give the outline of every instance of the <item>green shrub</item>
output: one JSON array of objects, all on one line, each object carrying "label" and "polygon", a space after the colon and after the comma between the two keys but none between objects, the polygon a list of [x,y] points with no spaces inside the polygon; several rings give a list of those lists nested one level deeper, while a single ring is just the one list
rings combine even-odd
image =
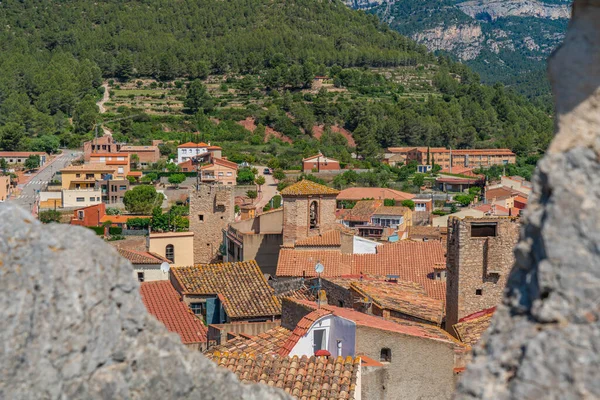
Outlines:
[{"label": "green shrub", "polygon": [[121,235],[123,230],[121,227],[109,227],[109,234],[112,235]]},{"label": "green shrub", "polygon": [[94,231],[98,235],[103,235],[104,233],[104,227],[100,226],[99,227],[95,227],[91,226],[93,227],[87,227],[90,229]]}]

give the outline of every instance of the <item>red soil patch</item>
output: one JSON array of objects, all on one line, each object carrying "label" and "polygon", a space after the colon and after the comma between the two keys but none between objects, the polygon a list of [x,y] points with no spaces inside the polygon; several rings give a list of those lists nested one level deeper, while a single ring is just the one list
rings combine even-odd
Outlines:
[{"label": "red soil patch", "polygon": [[[331,131],[336,133],[340,133],[347,140],[350,147],[356,147],[356,144],[353,138],[351,133],[347,130],[341,127],[335,125],[331,127]],[[315,125],[312,130],[313,132],[313,137],[320,139],[324,131],[324,125]]]},{"label": "red soil patch", "polygon": [[[291,144],[293,142],[290,138],[275,130],[267,126],[265,129],[265,143],[272,136],[277,138],[283,141]],[[257,127],[256,123],[254,119],[249,117],[244,120],[236,122],[242,126],[250,132],[254,132]]]}]

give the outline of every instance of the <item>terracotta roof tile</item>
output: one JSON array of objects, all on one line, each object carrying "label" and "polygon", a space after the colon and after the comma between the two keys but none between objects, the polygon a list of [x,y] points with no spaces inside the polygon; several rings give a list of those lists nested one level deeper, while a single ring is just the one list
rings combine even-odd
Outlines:
[{"label": "terracotta roof tile", "polygon": [[206,143],[202,142],[199,143],[187,142],[182,144],[181,144],[177,147],[180,148],[191,148],[202,147],[206,147],[210,146]]},{"label": "terracotta roof tile", "polygon": [[460,319],[458,323],[453,325],[454,330],[461,341],[471,346],[476,344],[480,340],[481,336],[487,329],[491,323],[491,319],[497,307],[491,307],[493,308],[483,310]]},{"label": "terracotta roof tile", "polygon": [[339,217],[345,221],[354,222],[368,222],[371,220],[371,216],[382,206],[382,200],[361,200],[356,203],[352,209],[343,210]]},{"label": "terracotta roof tile", "polygon": [[385,282],[355,282],[351,284],[351,289],[363,297],[367,298],[382,309],[395,311],[409,316],[441,325],[444,314],[444,302],[429,297],[422,286],[418,284],[410,282],[387,283]]},{"label": "terracotta roof tile", "polygon": [[183,289],[183,294],[214,295],[219,295],[223,296],[224,309],[229,317],[235,319],[281,315],[281,302],[274,294],[273,290],[268,284],[258,265],[253,260],[245,262],[198,265],[190,267],[177,267],[171,269],[172,276],[177,280]]},{"label": "terracotta roof tile", "polygon": [[293,290],[282,293],[276,295],[280,300],[286,297],[303,300],[315,301],[316,299],[315,293],[307,286],[303,286],[299,289]]},{"label": "terracotta roof tile", "polygon": [[121,256],[129,260],[133,264],[157,264],[159,265],[165,262],[171,263],[169,260],[155,253],[149,252],[143,252],[130,249],[119,248],[118,251]]},{"label": "terracotta roof tile", "polygon": [[250,354],[264,354],[278,354],[279,351],[287,341],[292,333],[289,329],[279,326],[280,327],[273,328],[255,336],[249,338],[245,338],[241,335],[222,344],[211,349],[210,352],[218,351],[223,352],[234,352]]},{"label": "terracotta roof tile", "polygon": [[126,223],[130,219],[140,218],[149,219],[153,217],[151,216],[137,215],[105,215],[101,217],[100,222],[103,223],[109,221],[113,223]]},{"label": "terracotta roof tile", "polygon": [[383,215],[402,216],[408,213],[410,213],[410,209],[408,207],[398,206],[379,206],[372,215]]},{"label": "terracotta roof tile", "polygon": [[168,330],[179,334],[184,344],[199,343],[205,343],[207,340],[207,329],[202,322],[196,317],[185,303],[180,300],[180,296],[172,285],[170,281],[158,281],[154,282],[145,282],[141,283],[140,290],[143,301],[149,313],[153,315],[166,326]]},{"label": "terracotta roof tile", "polygon": [[433,280],[434,267],[435,263],[445,263],[445,249],[439,241],[420,242],[408,241],[400,241],[400,242],[378,246],[375,254],[343,254],[338,250],[325,250],[315,251],[309,250],[281,249],[278,262],[276,276],[302,276],[311,277],[316,276],[314,265],[319,261],[325,266],[324,277],[332,277],[370,275],[382,276],[397,275],[399,280],[421,283],[429,296],[439,300],[445,301],[446,282]]},{"label": "terracotta roof tile", "polygon": [[441,236],[441,231],[440,227],[426,226],[410,226],[408,230],[409,239],[415,239],[419,240],[425,238],[435,240],[440,240],[442,235]]},{"label": "terracotta roof tile", "polygon": [[332,230],[325,233],[303,239],[297,240],[294,244],[295,247],[339,247],[341,244],[341,234],[339,230]]},{"label": "terracotta roof tile", "polygon": [[[377,316],[367,314],[348,308],[343,308],[330,305],[323,305],[317,310],[317,303],[299,300],[290,300],[297,304],[319,312],[317,319],[329,314],[344,318],[354,322],[356,325],[414,336],[443,341],[459,347],[464,348],[465,346],[441,328],[436,326],[402,319],[394,318],[387,320]],[[312,323],[306,329],[305,335]],[[296,329],[300,327],[299,323]],[[302,333],[303,329],[298,332]]]},{"label": "terracotta roof tile", "polygon": [[287,187],[281,191],[281,195],[286,196],[297,196],[320,195],[337,195],[340,191],[305,179],[292,185]]},{"label": "terracotta roof tile", "polygon": [[414,199],[415,195],[387,188],[354,187],[353,187],[342,190],[337,196],[337,200],[343,200],[358,201],[364,199],[378,199],[376,200],[392,199],[399,201]]},{"label": "terracotta roof tile", "polygon": [[327,400],[350,399],[355,398],[358,381],[358,376],[361,365],[360,357],[355,358],[302,356],[286,357],[271,355],[253,355],[223,352],[216,351],[205,355],[222,368],[226,368],[235,373],[242,382],[249,383],[261,383],[280,388],[297,399],[314,399]]}]

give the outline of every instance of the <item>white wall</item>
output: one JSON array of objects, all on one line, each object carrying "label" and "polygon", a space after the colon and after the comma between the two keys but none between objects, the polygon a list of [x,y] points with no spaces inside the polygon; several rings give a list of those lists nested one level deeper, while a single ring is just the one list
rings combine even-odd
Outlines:
[{"label": "white wall", "polygon": [[308,331],[307,334],[300,338],[295,346],[290,353],[290,357],[295,355],[302,356],[302,355],[311,356],[314,354],[314,346],[313,339],[315,330],[326,329],[326,336],[325,341],[327,344],[327,349],[333,357],[337,355],[337,339],[342,340],[342,357],[355,356],[356,328],[355,323],[346,319],[332,315],[328,315],[317,320]]},{"label": "white wall", "polygon": [[363,238],[359,236],[354,236],[353,241],[353,254],[376,254],[376,247],[383,245],[375,241]]},{"label": "white wall", "polygon": [[138,279],[138,273],[143,271],[144,275],[144,282],[158,281],[163,280],[169,280],[169,272],[164,272],[160,270],[160,265],[152,264],[133,264],[134,270],[134,276],[137,281]]},{"label": "white wall", "polygon": [[[75,207],[85,207],[93,205],[100,204],[102,196],[100,189],[78,189],[70,190],[66,189],[62,191],[62,208]],[[77,201],[77,199],[80,199],[83,198],[83,201]]]},{"label": "white wall", "polygon": [[203,147],[200,147],[196,148],[178,148],[178,164],[184,162],[193,157],[199,154],[202,154],[208,152],[207,148]]}]

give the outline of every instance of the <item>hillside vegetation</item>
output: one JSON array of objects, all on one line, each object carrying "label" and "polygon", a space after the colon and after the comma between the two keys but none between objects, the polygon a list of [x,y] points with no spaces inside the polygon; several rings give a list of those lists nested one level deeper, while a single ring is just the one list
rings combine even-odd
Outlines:
[{"label": "hillside vegetation", "polygon": [[[493,87],[479,84],[479,77],[463,65],[427,53],[425,48],[378,23],[377,17],[348,9],[341,2],[312,0],[180,1],[147,0],[143,1],[8,1],[0,2],[0,147],[5,150],[28,149],[54,150],[60,143],[78,147],[83,139],[90,138],[95,122],[133,114],[136,118],[109,125],[118,139],[147,144],[152,138],[210,140],[223,146],[235,159],[286,164],[281,167],[296,167],[302,158],[320,150],[347,163],[375,164],[383,147],[405,145],[468,147],[510,147],[523,156],[537,155],[546,148],[553,128],[549,113],[499,84]],[[99,115],[95,102],[101,97],[103,79],[113,79],[108,114]],[[324,84],[313,81],[314,76],[328,76]],[[249,121],[256,130],[243,127],[239,121]]]}]

